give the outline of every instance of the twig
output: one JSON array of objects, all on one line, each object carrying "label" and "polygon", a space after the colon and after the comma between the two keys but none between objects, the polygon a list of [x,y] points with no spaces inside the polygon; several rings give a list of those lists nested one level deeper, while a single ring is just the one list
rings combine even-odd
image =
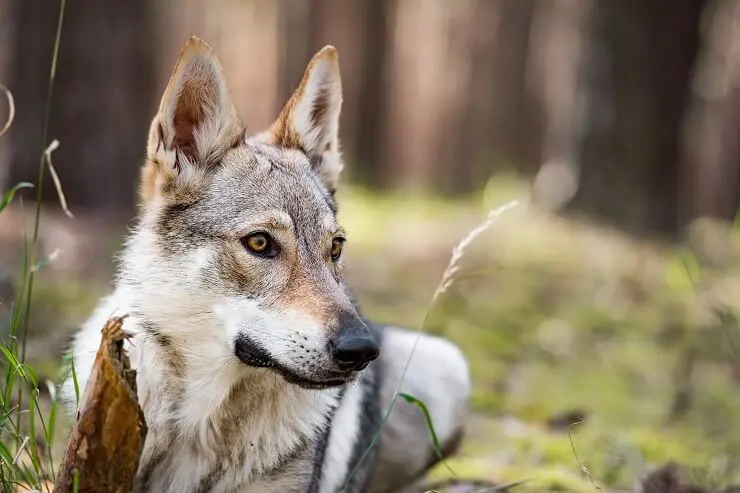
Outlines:
[{"label": "twig", "polygon": [[583,473],[588,477],[591,484],[595,489],[601,493],[603,493],[602,487],[597,484],[593,478],[589,470],[579,457],[576,450],[572,436],[571,429],[573,427],[584,423],[584,421],[578,421],[568,426],[568,435],[573,454]]},{"label": "twig", "polygon": [[2,136],[11,126],[15,116],[15,111],[14,100],[13,96],[11,92],[8,88],[1,84],[0,85],[0,89],[6,96],[8,102],[9,110],[8,114],[8,118],[6,122],[0,130],[0,136]]},{"label": "twig", "polygon": [[61,182],[52,163],[51,157],[51,153],[59,147],[59,140],[54,139],[44,152],[44,156],[46,160],[52,179],[54,183],[61,206],[65,214],[70,218],[74,218],[67,205],[66,199],[62,187]]},{"label": "twig", "polygon": [[26,436],[17,451],[16,454],[13,459],[12,464],[12,465],[16,465],[21,455],[29,441],[30,437]]}]

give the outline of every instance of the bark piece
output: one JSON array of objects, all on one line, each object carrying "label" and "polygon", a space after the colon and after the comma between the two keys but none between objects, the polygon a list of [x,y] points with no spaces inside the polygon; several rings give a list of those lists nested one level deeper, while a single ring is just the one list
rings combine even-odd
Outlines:
[{"label": "bark piece", "polygon": [[135,370],[131,369],[129,359],[123,348],[123,343],[127,336],[122,329],[123,317],[109,319],[102,331],[103,335],[93,368],[68,442],[59,476],[53,493],[72,493],[75,470],[78,477],[78,493],[128,493],[132,489],[147,431],[145,420],[136,396]]}]

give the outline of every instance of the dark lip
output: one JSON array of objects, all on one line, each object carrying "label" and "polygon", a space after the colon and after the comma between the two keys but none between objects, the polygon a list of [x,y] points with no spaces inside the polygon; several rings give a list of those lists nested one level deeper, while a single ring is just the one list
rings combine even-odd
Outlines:
[{"label": "dark lip", "polygon": [[332,379],[320,381],[312,380],[308,379],[289,371],[279,368],[275,368],[287,382],[294,384],[306,389],[319,390],[342,386],[350,381],[352,379]]},{"label": "dark lip", "polygon": [[341,386],[353,380],[354,375],[350,372],[346,373],[342,373],[342,377],[334,378],[330,378],[323,380],[314,380],[298,374],[282,365],[269,355],[262,347],[246,338],[242,338],[235,351],[237,357],[246,365],[256,368],[265,368],[274,370],[284,378],[287,382],[301,387],[306,389],[317,390]]}]

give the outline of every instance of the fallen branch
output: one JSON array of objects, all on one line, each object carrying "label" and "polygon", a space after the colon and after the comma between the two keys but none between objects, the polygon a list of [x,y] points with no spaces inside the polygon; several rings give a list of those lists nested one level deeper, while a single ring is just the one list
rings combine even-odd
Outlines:
[{"label": "fallen branch", "polygon": [[515,488],[527,482],[527,480],[522,480],[504,484],[500,484],[484,480],[470,480],[453,479],[442,481],[429,486],[425,486],[419,493],[500,493],[509,492],[513,493]]},{"label": "fallen branch", "polygon": [[123,343],[126,336],[122,329],[123,317],[117,317],[108,321],[102,331],[103,335],[93,368],[88,381],[67,446],[59,475],[53,493],[91,492],[100,493],[128,493],[132,489],[147,431],[144,416],[138,404],[136,393],[135,371],[131,369],[128,357],[123,349]]}]

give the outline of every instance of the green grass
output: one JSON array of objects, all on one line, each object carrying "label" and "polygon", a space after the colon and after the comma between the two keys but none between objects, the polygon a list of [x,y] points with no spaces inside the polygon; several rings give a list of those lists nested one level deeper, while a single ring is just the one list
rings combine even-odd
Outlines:
[{"label": "green grass", "polygon": [[[474,384],[472,404],[475,420],[471,423],[466,448],[449,465],[461,476],[487,477],[502,481],[533,479],[525,488],[595,491],[591,481],[581,470],[566,433],[547,427],[548,419],[567,410],[585,410],[586,418],[573,435],[579,457],[587,464],[595,481],[607,490],[625,491],[650,468],[672,459],[692,469],[700,480],[709,474],[717,484],[739,481],[732,459],[740,454],[740,380],[732,375],[740,368],[740,332],[734,319],[740,307],[740,265],[735,257],[718,262],[701,260],[705,253],[690,254],[686,248],[644,243],[601,228],[531,212],[493,227],[466,257],[460,279],[437,304],[428,320],[430,332],[448,337],[460,345],[469,357]],[[481,210],[481,203],[416,205],[406,210],[403,201],[361,195],[355,200],[353,190],[341,197],[345,224],[351,224],[348,275],[366,312],[377,320],[417,327],[452,246]],[[691,406],[677,418],[670,417],[678,386],[690,388]],[[683,359],[694,352],[697,356],[689,382],[677,372]],[[435,470],[438,479],[450,475],[446,467]],[[719,309],[731,315],[718,316]],[[520,421],[511,426],[511,416]]]},{"label": "green grass", "polygon": [[[46,151],[53,90],[66,1],[61,0],[49,78],[42,133],[42,151],[40,155],[36,191],[36,204],[32,239],[24,236],[23,259],[20,276],[20,293],[10,312],[8,337],[0,342],[0,351],[3,357],[0,361],[4,376],[0,398],[0,484],[5,492],[10,492],[20,488],[32,488],[40,491],[47,490],[49,482],[53,483],[56,476],[54,439],[57,428],[58,404],[53,398],[49,408],[41,410],[39,380],[35,371],[26,361],[28,331],[32,306],[35,273],[50,263],[53,258],[37,259],[37,248],[45,164],[51,167],[50,158],[51,149]],[[3,194],[0,204],[0,213],[10,205],[19,189],[34,187],[28,183],[20,183]],[[12,123],[13,107],[12,94],[5,89],[11,109],[9,120],[3,127],[3,133]]]},{"label": "green grass", "polygon": [[[39,367],[28,364],[26,357],[26,341],[30,317],[32,289],[31,282],[35,273],[49,263],[48,258],[35,262],[35,238],[29,243],[27,237],[24,242],[23,260],[18,277],[20,281],[20,294],[8,311],[9,315],[7,337],[0,339],[0,368],[3,376],[0,394],[0,485],[3,491],[9,492],[27,489],[46,491],[55,478],[59,461],[58,452],[58,439],[59,410],[57,400],[40,400],[40,389],[45,383],[37,373]],[[4,193],[0,202],[0,214],[14,201],[19,190],[33,186],[22,182]],[[47,305],[45,309],[67,307],[59,293],[64,292],[69,296],[70,291],[64,290],[45,297],[47,301],[52,298],[56,304]],[[56,366],[47,365],[46,374],[56,374]]]},{"label": "green grass", "polygon": [[[29,267],[29,262],[24,260],[21,275],[23,282],[21,292],[26,294],[26,299],[22,295],[11,311],[8,338],[0,341],[0,366],[3,370],[2,391],[0,395],[0,481],[3,491],[11,492],[21,485],[41,490],[42,486],[46,480],[55,478],[54,447],[44,446],[46,458],[42,455],[36,437],[41,436],[47,445],[53,444],[57,422],[58,406],[56,402],[52,402],[48,412],[43,412],[39,400],[39,381],[33,368],[26,363],[24,351],[19,334],[30,294],[26,287],[34,266]],[[15,187],[4,194],[4,198],[0,204],[0,214],[12,201],[14,192],[20,187]],[[24,259],[29,259],[26,253]]]}]

